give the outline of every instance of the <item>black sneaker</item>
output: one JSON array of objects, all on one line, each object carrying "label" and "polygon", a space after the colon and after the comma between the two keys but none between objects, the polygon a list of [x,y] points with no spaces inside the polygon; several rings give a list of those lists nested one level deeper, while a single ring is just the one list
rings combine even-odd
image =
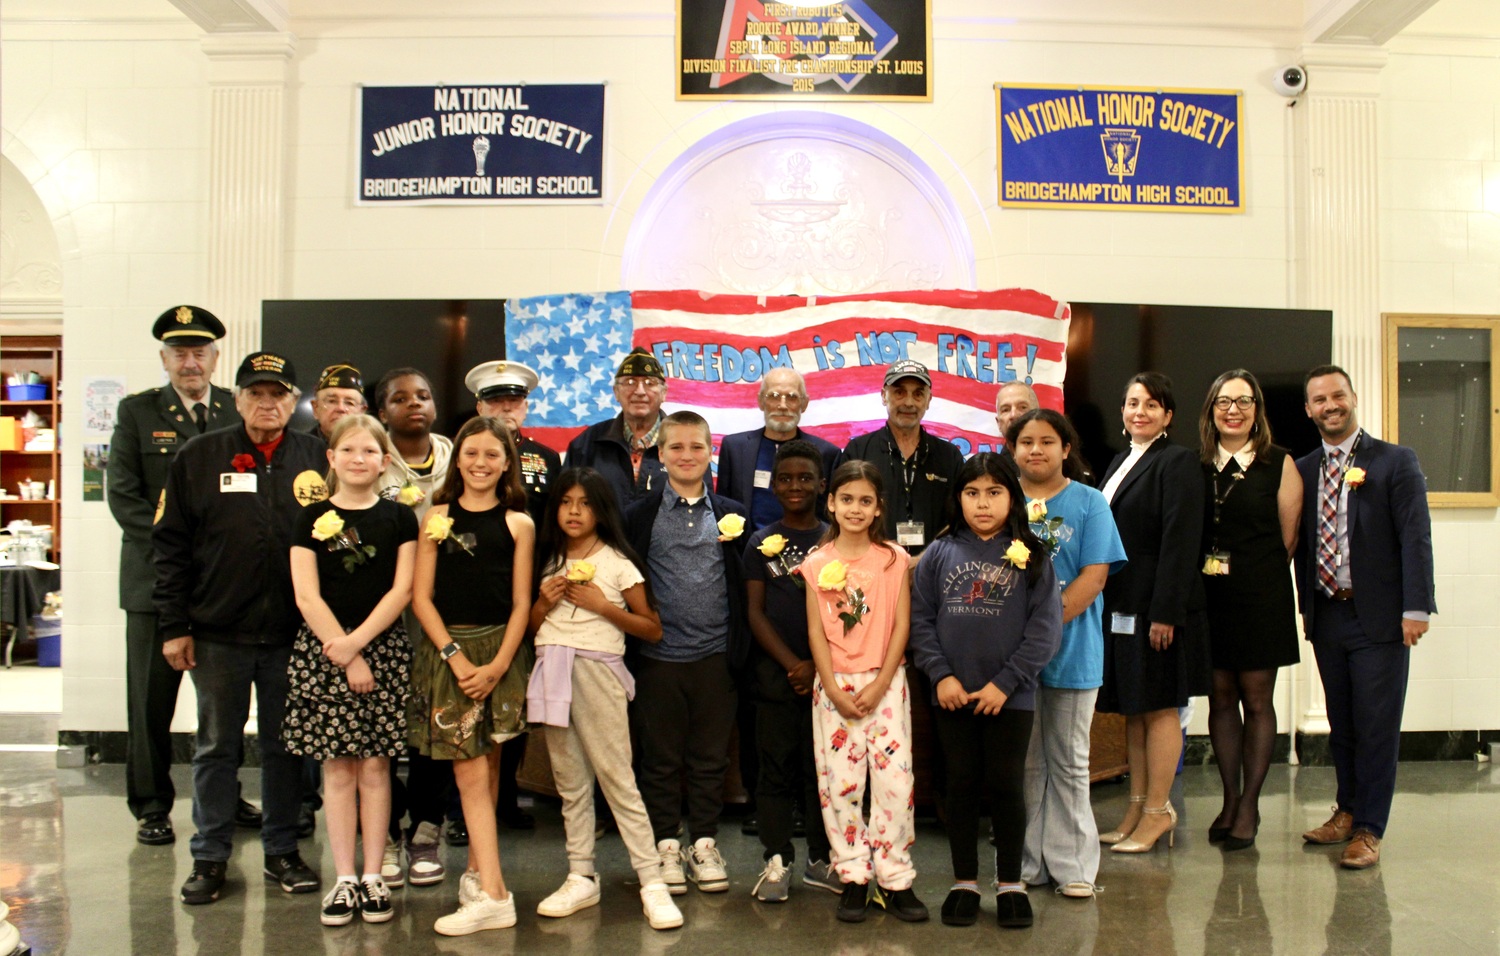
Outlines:
[{"label": "black sneaker", "polygon": [[954,888],[950,891],[941,909],[941,921],[944,925],[961,926],[970,926],[976,923],[980,907],[980,895],[977,889]]},{"label": "black sneaker", "polygon": [[533,830],[537,826],[534,816],[518,806],[503,807],[497,811],[497,820],[509,830]]},{"label": "black sneaker", "polygon": [[1006,928],[1025,928],[1033,925],[1033,912],[1027,893],[1017,890],[998,893],[996,899],[998,926]]},{"label": "black sneaker", "polygon": [[393,918],[394,914],[389,889],[379,876],[363,878],[358,886],[358,897],[360,914],[364,921],[370,923],[383,923]]},{"label": "black sneaker", "polygon": [[254,805],[241,798],[238,799],[234,817],[234,821],[237,826],[250,829],[260,829],[263,824],[262,811]]},{"label": "black sneaker", "polygon": [[297,851],[288,854],[278,855],[268,854],[265,858],[264,874],[266,879],[277,882],[283,891],[290,893],[307,893],[316,891],[321,885],[320,878],[303,861]]},{"label": "black sneaker", "polygon": [[869,902],[868,884],[851,883],[844,885],[836,914],[838,921],[855,923],[865,921]]},{"label": "black sneaker", "polygon": [[759,836],[758,818],[756,813],[751,813],[744,818],[741,825],[741,829],[742,835],[749,836]]},{"label": "black sneaker", "polygon": [[456,819],[447,821],[444,832],[446,840],[449,846],[458,847],[466,847],[469,843],[469,837],[465,821],[461,819]]},{"label": "black sneaker", "polygon": [[138,821],[138,827],[136,838],[139,843],[153,846],[171,844],[175,842],[175,834],[168,814],[164,812],[154,812],[147,814]]},{"label": "black sneaker", "polygon": [[192,873],[181,888],[180,897],[182,902],[189,905],[202,905],[216,901],[225,882],[227,866],[226,862],[194,859]]},{"label": "black sneaker", "polygon": [[927,907],[921,902],[910,888],[899,890],[889,890],[876,885],[873,901],[891,915],[905,922],[920,922],[928,920],[929,914]]},{"label": "black sneaker", "polygon": [[315,809],[311,805],[303,804],[300,806],[296,831],[298,839],[308,839],[314,834],[316,827]]},{"label": "black sneaker", "polygon": [[357,884],[341,879],[330,892],[323,898],[320,921],[324,926],[346,926],[353,920],[355,912],[361,908]]}]

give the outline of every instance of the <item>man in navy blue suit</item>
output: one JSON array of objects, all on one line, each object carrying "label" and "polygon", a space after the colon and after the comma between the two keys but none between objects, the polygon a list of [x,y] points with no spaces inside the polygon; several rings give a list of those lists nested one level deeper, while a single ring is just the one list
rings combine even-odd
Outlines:
[{"label": "man in navy blue suit", "polygon": [[749,533],[773,523],[782,517],[782,508],[771,487],[771,475],[776,453],[782,444],[793,439],[808,441],[818,449],[822,457],[823,477],[827,482],[840,459],[840,450],[834,444],[800,430],[800,419],[810,403],[801,373],[789,368],[776,368],[767,372],[760,383],[758,401],[765,423],[763,428],[725,436],[721,441],[716,488],[718,494],[745,504],[751,515]]},{"label": "man in navy blue suit", "polygon": [[1312,643],[1325,691],[1330,729],[1330,751],[1337,775],[1337,803],[1328,822],[1302,835],[1309,844],[1347,844],[1339,864],[1348,869],[1363,869],[1377,864],[1394,792],[1410,650],[1429,629],[1429,615],[1435,611],[1433,560],[1426,483],[1413,450],[1379,440],[1360,429],[1357,419],[1357,398],[1347,373],[1335,365],[1312,368],[1304,379],[1305,409],[1323,437],[1320,449],[1296,461],[1305,489],[1296,579],[1306,635]]}]

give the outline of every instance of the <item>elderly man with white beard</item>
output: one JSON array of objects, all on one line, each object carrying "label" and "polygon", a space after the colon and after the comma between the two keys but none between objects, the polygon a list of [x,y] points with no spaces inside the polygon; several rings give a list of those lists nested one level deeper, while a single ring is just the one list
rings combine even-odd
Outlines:
[{"label": "elderly man with white beard", "polygon": [[799,439],[812,443],[821,454],[825,482],[841,460],[841,451],[831,443],[800,429],[800,418],[810,404],[802,374],[790,368],[776,368],[767,372],[760,383],[758,401],[765,423],[763,428],[725,436],[721,443],[716,484],[717,493],[745,504],[751,516],[747,533],[768,525],[782,518],[782,509],[771,487],[772,468],[777,451],[784,442]]}]

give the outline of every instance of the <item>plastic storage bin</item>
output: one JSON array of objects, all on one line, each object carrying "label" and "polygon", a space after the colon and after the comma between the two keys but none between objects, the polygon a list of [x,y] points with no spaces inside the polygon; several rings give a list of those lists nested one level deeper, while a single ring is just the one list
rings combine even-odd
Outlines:
[{"label": "plastic storage bin", "polygon": [[31,401],[46,400],[48,392],[48,386],[44,383],[37,384],[6,385],[7,399],[11,401]]},{"label": "plastic storage bin", "polygon": [[60,618],[47,618],[37,614],[32,619],[32,634],[37,644],[37,664],[42,667],[61,667],[61,639],[62,623]]}]

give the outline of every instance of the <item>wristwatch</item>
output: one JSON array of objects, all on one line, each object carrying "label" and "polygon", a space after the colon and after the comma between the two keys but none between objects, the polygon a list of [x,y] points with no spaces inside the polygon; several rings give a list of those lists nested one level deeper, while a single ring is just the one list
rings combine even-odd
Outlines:
[{"label": "wristwatch", "polygon": [[440,659],[445,663],[458,653],[461,649],[457,641],[450,641],[450,643],[441,648],[439,652]]}]

